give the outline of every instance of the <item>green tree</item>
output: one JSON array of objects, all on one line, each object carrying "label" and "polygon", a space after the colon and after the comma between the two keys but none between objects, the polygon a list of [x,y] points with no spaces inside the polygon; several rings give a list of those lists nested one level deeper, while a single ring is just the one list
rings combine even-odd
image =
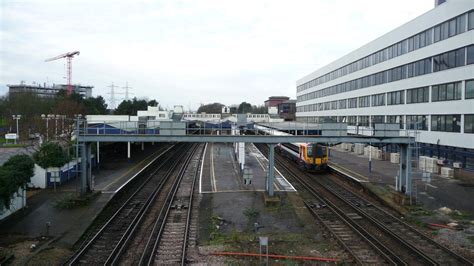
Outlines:
[{"label": "green tree", "polygon": [[67,163],[71,159],[67,153],[59,144],[51,142],[45,142],[36,153],[34,153],[33,157],[36,163],[44,169],[52,167],[60,167]]},{"label": "green tree", "polygon": [[29,183],[31,178],[34,174],[34,162],[30,156],[26,155],[15,155],[5,162],[3,166],[0,167],[0,199],[2,204],[8,209],[10,208],[11,200],[18,189],[24,187]]},{"label": "green tree", "polygon": [[148,106],[154,106],[154,107],[158,105],[158,103],[154,98],[152,101],[151,99],[148,103]]},{"label": "green tree", "polygon": [[219,113],[219,115],[222,111],[222,108],[224,105],[220,103],[213,103],[211,104],[202,105],[198,108],[197,112],[199,113],[203,112],[208,113]]},{"label": "green tree", "polygon": [[84,107],[85,105],[86,114],[95,115],[104,115],[108,113],[107,109],[107,105],[104,98],[101,96],[96,96],[98,97],[93,97],[84,99]]},{"label": "green tree", "polygon": [[250,113],[252,112],[252,106],[251,104],[246,102],[242,102],[239,106],[237,110],[237,112],[241,114]]},{"label": "green tree", "polygon": [[[145,99],[140,100],[135,97],[131,100],[125,100],[121,102],[115,111],[114,114],[119,115],[137,115],[137,111],[142,110],[147,110],[148,104],[148,103]],[[151,102],[154,100],[150,101]]]}]

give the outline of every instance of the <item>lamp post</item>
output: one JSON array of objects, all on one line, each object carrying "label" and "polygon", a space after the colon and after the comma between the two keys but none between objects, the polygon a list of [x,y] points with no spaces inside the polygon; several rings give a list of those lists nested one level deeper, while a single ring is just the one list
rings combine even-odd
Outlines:
[{"label": "lamp post", "polygon": [[15,139],[15,144],[17,144],[17,139],[19,139],[19,120],[21,119],[21,115],[12,115],[12,119],[16,120],[16,135],[17,135]]},{"label": "lamp post", "polygon": [[48,142],[49,138],[49,123],[50,115],[48,115],[42,114],[41,117],[44,120],[46,120],[46,139]]}]

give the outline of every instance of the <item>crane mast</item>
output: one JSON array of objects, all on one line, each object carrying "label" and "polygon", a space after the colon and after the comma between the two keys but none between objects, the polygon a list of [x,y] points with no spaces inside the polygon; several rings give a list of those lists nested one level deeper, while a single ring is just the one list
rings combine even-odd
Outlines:
[{"label": "crane mast", "polygon": [[62,58],[66,58],[67,64],[67,93],[68,95],[72,94],[72,59],[75,55],[79,55],[81,53],[78,51],[73,51],[75,52],[70,52],[63,54],[57,56],[52,58],[46,59],[45,62],[47,62],[57,60]]}]

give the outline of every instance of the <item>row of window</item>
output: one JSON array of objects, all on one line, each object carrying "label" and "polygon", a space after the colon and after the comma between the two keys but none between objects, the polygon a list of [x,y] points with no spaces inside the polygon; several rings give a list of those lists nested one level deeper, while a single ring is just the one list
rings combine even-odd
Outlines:
[{"label": "row of window", "polygon": [[[298,102],[324,97],[349,91],[356,90],[368,87],[404,79],[431,73],[433,68],[435,72],[466,65],[467,64],[474,64],[474,45],[461,48],[428,58],[387,70],[383,71],[360,78],[336,85],[296,97]],[[466,52],[468,56],[464,56]]]},{"label": "row of window", "polygon": [[422,48],[431,44],[448,38],[466,31],[474,29],[474,11],[470,11],[469,13],[466,13],[428,29],[409,38],[403,40],[393,45],[349,64],[303,84],[297,87],[297,92],[299,92],[335,79],[360,70],[373,65],[383,62],[412,51]]},{"label": "row of window", "polygon": [[[417,88],[390,92],[338,100],[327,102],[305,105],[297,107],[297,112],[302,112],[321,111],[342,109],[351,108],[358,108],[405,104],[405,94],[406,96],[406,104],[429,102],[429,87]],[[431,86],[431,101],[434,102],[440,101],[461,100],[462,96],[462,82],[462,81],[435,85]],[[465,85],[465,99],[474,99],[474,80],[466,80]]]},{"label": "row of window", "polygon": [[[429,128],[431,131],[450,132],[461,133],[461,114],[455,114],[451,115],[431,115],[431,120],[429,115],[406,115],[406,124],[404,124],[404,115],[390,115],[386,116],[380,115],[376,115],[372,116],[371,125],[378,123],[391,123],[400,124],[400,129],[419,130],[423,130],[428,131]],[[349,125],[368,126],[370,125],[370,116],[331,116],[327,117],[297,117],[297,121],[301,122],[324,123],[333,123],[337,122],[346,123]],[[474,114],[464,114],[464,133],[474,133]],[[431,126],[428,125],[428,121],[431,121]]]}]

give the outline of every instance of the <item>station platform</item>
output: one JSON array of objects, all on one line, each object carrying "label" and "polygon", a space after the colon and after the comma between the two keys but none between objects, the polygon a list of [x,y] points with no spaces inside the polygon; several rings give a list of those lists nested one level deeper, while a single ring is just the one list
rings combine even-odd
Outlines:
[{"label": "station platform", "polygon": [[[239,164],[235,156],[234,147],[231,143],[207,143],[205,150],[205,157],[202,164],[199,182],[199,193],[239,192],[246,191],[265,191],[265,184],[268,166],[268,161],[253,144],[247,144],[245,148],[245,166],[250,168],[253,173],[253,178],[250,184],[244,184],[243,178],[241,173]],[[275,178],[274,187],[275,191],[285,191],[292,192],[296,191],[293,187],[279,171],[275,169]]]},{"label": "station platform", "polygon": [[[112,198],[114,194],[135,175],[137,171],[146,165],[159,154],[158,149],[158,145],[153,146],[151,145],[145,145],[145,150],[142,151],[140,145],[132,145],[131,161],[126,158],[121,158],[110,161],[104,160],[101,171],[92,171],[95,178],[95,191],[99,192],[89,204],[87,207],[78,207],[70,209],[59,208],[56,206],[58,202],[77,193],[79,186],[79,179],[74,179],[57,187],[55,191],[51,188],[33,191],[27,199],[27,207],[17,212],[4,220],[0,221],[0,238],[4,235],[19,235],[30,238],[36,238],[40,236],[48,235],[57,239],[54,245],[69,248],[78,240],[85,231],[89,225],[102,210]],[[51,226],[47,229],[47,223]]]},{"label": "station platform", "polygon": [[[414,177],[414,193],[417,201],[429,209],[434,210],[443,207],[474,213],[474,206],[471,199],[474,198],[474,186],[465,186],[457,179],[443,177],[438,175],[432,175],[431,180],[427,181]],[[338,171],[342,172],[355,181],[362,184],[367,183],[388,187],[392,190],[395,190],[395,177],[398,173],[399,169],[399,164],[395,164],[382,160],[372,160],[372,171],[369,173],[368,161],[367,157],[350,152],[342,151],[332,148],[330,152],[329,165]]]}]

